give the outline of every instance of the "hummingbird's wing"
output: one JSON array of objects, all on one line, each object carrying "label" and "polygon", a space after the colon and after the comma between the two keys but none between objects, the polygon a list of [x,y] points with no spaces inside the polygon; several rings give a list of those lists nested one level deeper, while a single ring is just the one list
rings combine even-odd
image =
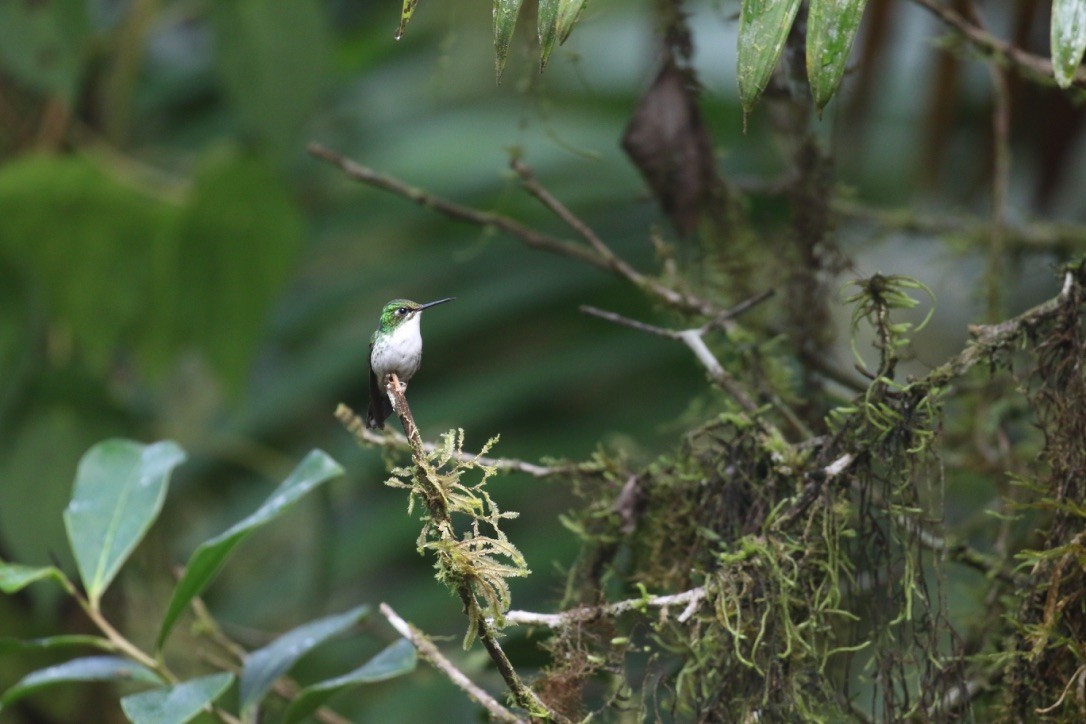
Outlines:
[{"label": "hummingbird's wing", "polygon": [[[370,399],[367,418],[367,427],[371,429],[383,429],[385,421],[393,412],[391,403],[386,392],[382,387],[381,383],[370,364]],[[370,358],[372,358],[373,343],[370,347]]]}]

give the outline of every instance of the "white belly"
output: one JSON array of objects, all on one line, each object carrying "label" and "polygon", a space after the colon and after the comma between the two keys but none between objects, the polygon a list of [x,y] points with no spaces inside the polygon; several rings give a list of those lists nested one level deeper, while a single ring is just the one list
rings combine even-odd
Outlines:
[{"label": "white belly", "polygon": [[371,365],[381,384],[387,375],[395,373],[402,383],[409,381],[419,369],[422,351],[422,341],[420,331],[420,314],[406,321],[390,335],[379,336],[375,341],[371,355]]}]

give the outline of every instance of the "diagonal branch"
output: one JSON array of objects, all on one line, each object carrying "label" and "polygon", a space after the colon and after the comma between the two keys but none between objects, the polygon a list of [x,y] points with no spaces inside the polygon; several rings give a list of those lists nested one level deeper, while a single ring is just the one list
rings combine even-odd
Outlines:
[{"label": "diagonal branch", "polygon": [[495,721],[521,723],[525,721],[500,704],[496,699],[472,681],[443,655],[429,639],[399,616],[387,603],[381,603],[379,607],[381,613],[397,631],[411,642],[422,656],[443,673],[457,686],[488,711]]},{"label": "diagonal branch", "polygon": [[594,252],[575,243],[540,232],[503,215],[467,207],[434,195],[358,163],[317,143],[312,143],[307,147],[310,154],[340,168],[350,179],[393,193],[455,220],[467,222],[486,228],[495,228],[517,238],[528,247],[570,257],[601,269],[609,269],[607,262]]},{"label": "diagonal branch", "polygon": [[[1049,80],[1054,80],[1054,70],[1050,60],[1031,53],[992,35],[966,18],[958,12],[936,0],[913,0],[914,3],[926,9],[943,22],[962,34],[968,41],[980,50],[999,56],[1007,61],[1020,72],[1029,75],[1040,76]],[[1086,69],[1081,66],[1075,72],[1074,82],[1078,87],[1086,86]]]}]

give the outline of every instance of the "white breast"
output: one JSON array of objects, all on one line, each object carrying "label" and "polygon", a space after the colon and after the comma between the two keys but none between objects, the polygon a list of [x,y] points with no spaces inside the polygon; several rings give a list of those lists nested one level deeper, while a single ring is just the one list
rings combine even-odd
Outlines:
[{"label": "white breast", "polygon": [[370,362],[379,380],[383,380],[388,374],[395,373],[400,380],[406,383],[417,371],[421,363],[422,343],[420,328],[421,313],[417,313],[401,324],[391,335],[380,336],[375,340]]}]

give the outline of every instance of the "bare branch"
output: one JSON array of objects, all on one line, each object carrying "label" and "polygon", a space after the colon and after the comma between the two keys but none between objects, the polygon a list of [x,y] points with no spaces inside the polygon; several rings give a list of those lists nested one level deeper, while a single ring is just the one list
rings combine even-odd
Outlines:
[{"label": "bare branch", "polygon": [[401,635],[411,641],[422,657],[443,673],[458,687],[467,693],[469,697],[485,708],[495,720],[506,722],[525,723],[527,720],[518,717],[502,705],[492,696],[472,681],[445,657],[429,639],[399,616],[387,603],[381,603],[379,607],[381,613]]},{"label": "bare branch", "polygon": [[[1049,80],[1054,80],[1054,72],[1052,64],[1049,59],[1030,53],[1004,40],[997,38],[968,20],[956,11],[936,0],[913,0],[914,3],[926,9],[942,21],[962,34],[969,42],[982,51],[996,55],[1005,60],[1019,72],[1026,75],[1039,76]],[[1075,72],[1074,83],[1078,86],[1086,86],[1086,69],[1080,66]]]},{"label": "bare branch", "polygon": [[[491,467],[503,472],[519,472],[538,478],[577,474],[599,474],[605,471],[603,466],[595,462],[563,462],[553,465],[542,465],[513,458],[498,458],[473,454],[464,453],[454,455],[454,459],[461,462],[474,461],[486,467]],[[392,430],[377,432],[368,428],[363,418],[345,403],[339,403],[334,415],[360,443],[377,447],[407,451],[411,451],[411,446],[405,435]],[[429,454],[439,447],[434,442],[423,442],[423,449]]]},{"label": "bare branch", "polygon": [[393,177],[379,173],[317,143],[311,143],[308,147],[309,153],[338,167],[351,179],[399,195],[424,207],[432,209],[450,218],[489,228],[495,228],[517,238],[528,247],[570,257],[598,268],[609,269],[608,263],[596,253],[573,242],[557,238],[530,228],[506,216],[461,205],[408,185]]},{"label": "bare branch", "polygon": [[707,593],[703,585],[680,593],[625,600],[600,606],[585,606],[553,614],[538,613],[525,611],[510,611],[505,614],[505,622],[517,625],[544,627],[554,629],[562,628],[577,622],[588,621],[605,616],[614,616],[633,611],[643,611],[648,608],[665,609],[682,605],[684,609],[676,620],[685,623],[695,612]]}]

